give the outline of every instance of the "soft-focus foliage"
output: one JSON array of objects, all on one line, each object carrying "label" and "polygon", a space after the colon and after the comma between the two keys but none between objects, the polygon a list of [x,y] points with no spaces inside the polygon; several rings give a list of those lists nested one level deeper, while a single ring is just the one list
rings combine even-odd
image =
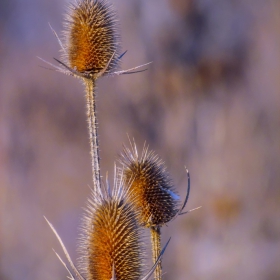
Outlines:
[{"label": "soft-focus foliage", "polygon": [[[124,50],[129,50],[123,59],[123,69],[147,62],[154,61],[146,73],[102,79],[99,84],[97,101],[101,150],[101,171],[113,174],[113,163],[127,138],[126,133],[135,138],[139,148],[146,141],[166,163],[170,174],[181,195],[185,194],[187,180],[184,165],[190,170],[192,186],[188,209],[203,205],[202,209],[180,217],[163,229],[163,244],[170,235],[172,240],[164,256],[163,267],[165,280],[208,279],[236,279],[275,280],[280,278],[280,188],[280,85],[279,81],[280,73],[280,1],[232,0],[115,0],[114,5],[119,14]],[[91,179],[89,148],[83,88],[76,79],[39,67],[42,63],[36,56],[49,60],[53,57],[59,58],[59,46],[47,22],[60,34],[64,1],[1,0],[0,9],[0,280],[65,279],[66,272],[50,248],[60,246],[42,216],[44,215],[54,224],[74,259],[76,242],[82,209],[88,196]]]}]

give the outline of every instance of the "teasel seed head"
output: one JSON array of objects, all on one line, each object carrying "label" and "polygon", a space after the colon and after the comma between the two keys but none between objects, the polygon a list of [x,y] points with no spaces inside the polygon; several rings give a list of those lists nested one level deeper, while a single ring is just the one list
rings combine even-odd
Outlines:
[{"label": "teasel seed head", "polygon": [[69,5],[65,18],[64,23],[63,39],[61,40],[53,28],[50,26],[60,45],[62,54],[62,60],[53,59],[59,63],[59,67],[39,57],[38,58],[59,72],[86,80],[95,80],[100,77],[106,75],[111,75],[111,76],[144,72],[148,69],[139,69],[150,64],[150,62],[124,70],[119,70],[120,61],[127,51],[121,53],[121,43],[117,16],[111,5],[105,0],[76,0],[76,2]]},{"label": "teasel seed head", "polygon": [[89,201],[83,225],[83,233],[80,242],[79,250],[82,255],[80,263],[81,270],[86,274],[86,279],[91,280],[108,280],[113,279],[112,273],[119,280],[139,280],[142,274],[144,258],[142,236],[143,233],[138,221],[137,215],[132,206],[127,203],[127,194],[122,184],[122,179],[116,179],[115,187],[113,188],[112,192],[104,187],[99,194],[95,193]]},{"label": "teasel seed head", "polygon": [[177,206],[179,197],[174,190],[174,187],[164,164],[153,151],[148,151],[148,147],[144,145],[142,154],[139,158],[135,143],[131,144],[131,150],[125,146],[119,160],[124,167],[124,179],[126,183],[131,182],[131,192],[133,195],[133,203],[136,209],[140,209],[140,220],[146,227],[157,226],[161,226],[171,220],[178,212]]},{"label": "teasel seed head", "polygon": [[116,14],[111,5],[105,0],[79,0],[74,4],[70,4],[65,20],[64,43],[65,47],[63,57],[63,62],[71,68],[79,73],[93,76],[106,69],[104,74],[114,71],[118,65],[120,54],[120,37],[118,31],[118,24]]}]

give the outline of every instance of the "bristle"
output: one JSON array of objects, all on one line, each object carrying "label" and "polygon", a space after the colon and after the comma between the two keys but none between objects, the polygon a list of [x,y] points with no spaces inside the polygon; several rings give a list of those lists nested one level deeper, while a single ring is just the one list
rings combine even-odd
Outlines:
[{"label": "bristle", "polygon": [[131,181],[131,193],[133,193],[134,201],[134,205],[137,209],[141,209],[141,222],[147,227],[156,226],[160,226],[170,221],[175,216],[178,211],[177,206],[179,197],[175,192],[171,181],[163,162],[157,157],[153,151],[148,151],[148,148],[144,146],[142,155],[139,159],[135,143],[131,150],[125,146],[120,160],[124,167],[124,172],[125,182]]},{"label": "bristle", "polygon": [[82,262],[80,266],[87,276],[86,279],[91,280],[108,280],[112,278],[112,270],[116,276],[117,280],[139,280],[142,274],[144,254],[142,248],[142,238],[141,240],[142,231],[137,220],[136,214],[131,206],[126,203],[126,194],[122,192],[122,184],[121,180],[115,180],[118,187],[114,189],[113,194],[106,190],[102,190],[102,195],[101,193],[90,200],[83,226],[83,235],[80,248],[79,250],[82,252]]},{"label": "bristle", "polygon": [[65,22],[65,45],[66,53],[64,56],[64,61],[73,69],[81,73],[96,74],[103,70],[112,58],[104,74],[111,72],[116,69],[120,54],[120,38],[118,32],[118,28],[117,17],[110,4],[109,4],[104,0],[81,0],[70,6]]}]

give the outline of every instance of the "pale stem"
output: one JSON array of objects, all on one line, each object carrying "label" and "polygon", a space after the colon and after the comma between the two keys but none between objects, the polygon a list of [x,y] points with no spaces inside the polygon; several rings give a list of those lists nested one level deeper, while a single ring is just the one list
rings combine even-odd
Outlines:
[{"label": "pale stem", "polygon": [[[151,234],[152,249],[153,255],[153,263],[156,263],[157,260],[160,255],[161,251],[161,236],[160,227],[158,226],[153,226],[150,228]],[[160,260],[154,272],[154,279],[157,280],[161,280],[162,278],[162,265]]]},{"label": "pale stem", "polygon": [[98,143],[97,122],[96,112],[95,95],[95,79],[84,79],[86,90],[87,113],[88,124],[90,144],[91,157],[92,165],[93,187],[93,192],[96,193],[96,191],[100,191],[101,187],[100,166],[99,147]]}]

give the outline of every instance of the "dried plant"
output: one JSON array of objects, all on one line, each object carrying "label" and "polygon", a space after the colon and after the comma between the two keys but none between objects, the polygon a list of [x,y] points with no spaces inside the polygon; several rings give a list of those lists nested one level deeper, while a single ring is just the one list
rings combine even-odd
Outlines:
[{"label": "dried plant", "polygon": [[[156,262],[161,250],[161,226],[166,224],[177,216],[181,214],[188,200],[190,188],[189,173],[187,172],[189,181],[187,194],[184,202],[181,208],[178,208],[179,197],[175,190],[169,175],[163,162],[154,152],[148,150],[148,146],[144,146],[141,156],[139,156],[135,142],[130,141],[131,149],[125,146],[120,156],[120,163],[123,165],[125,186],[129,189],[131,188],[132,198],[134,207],[140,212],[140,223],[146,227],[150,228],[152,245],[153,261]],[[155,271],[155,279],[161,279],[161,264],[160,262]]]},{"label": "dried plant", "polygon": [[120,42],[116,22],[116,16],[110,5],[104,1],[98,1],[86,0],[69,6],[69,11],[64,22],[65,28],[64,32],[65,38],[65,46],[63,56],[64,61],[82,77],[84,82],[86,91],[87,109],[88,124],[90,140],[92,164],[93,184],[95,191],[100,189],[100,175],[99,152],[97,128],[97,122],[95,104],[95,95],[96,79],[107,73],[111,73],[117,67],[120,54]]},{"label": "dried plant", "polygon": [[67,270],[72,280],[115,280],[147,280],[153,273],[161,259],[169,242],[165,246],[153,266],[143,278],[145,252],[142,239],[143,235],[142,228],[138,222],[137,216],[139,214],[128,200],[130,189],[123,186],[123,178],[119,175],[115,175],[115,180],[113,189],[111,189],[108,182],[101,190],[101,192],[93,194],[88,202],[86,213],[83,218],[82,234],[80,239],[79,250],[81,255],[79,264],[80,268],[79,270],[72,261],[69,254],[60,237],[51,223],[46,219],[59,241],[71,268],[68,267],[59,255],[55,252],[59,259]]},{"label": "dried plant", "polygon": [[[77,0],[76,4],[70,4],[64,23],[63,41],[59,38],[56,32],[52,29],[61,47],[62,55],[61,60],[55,59],[59,66],[43,61],[54,67],[58,71],[82,79],[85,86],[92,167],[93,186],[87,208],[83,219],[82,234],[79,245],[79,250],[81,254],[79,269],[73,263],[60,237],[52,225],[48,222],[58,239],[62,247],[69,264],[70,269],[57,253],[58,257],[67,270],[72,280],[146,280],[155,272],[155,280],[160,280],[162,276],[161,265],[161,258],[169,242],[169,240],[161,251],[160,230],[162,226],[181,214],[188,200],[190,188],[190,180],[188,171],[188,192],[184,202],[180,208],[178,201],[179,197],[176,193],[162,161],[152,152],[148,152],[148,147],[144,147],[141,157],[139,159],[135,143],[131,147],[131,151],[125,146],[122,156],[123,169],[115,174],[115,182],[112,191],[107,181],[105,186],[101,184],[96,109],[96,80],[105,75],[115,75],[128,74],[145,71],[137,69],[145,64],[126,70],[119,70],[120,60],[126,52],[121,54],[120,41],[116,14],[106,0]],[[153,266],[143,278],[145,248],[142,241],[142,227],[150,227],[153,253]]]},{"label": "dried plant", "polygon": [[66,55],[65,60],[69,63],[70,67],[81,73],[86,73],[90,76],[93,77],[103,71],[106,73],[110,73],[117,67],[120,54],[120,40],[117,27],[117,20],[116,15],[111,6],[106,1],[94,1],[87,0],[81,2],[77,5],[70,5],[68,14],[67,14],[65,22],[65,51]]},{"label": "dried plant", "polygon": [[131,280],[140,278],[142,274],[143,262],[143,249],[141,229],[136,217],[137,213],[127,201],[127,194],[123,192],[122,183],[121,181],[115,185],[112,191],[109,189],[103,188],[102,192],[91,198],[89,201],[86,214],[84,218],[83,233],[79,249],[82,256],[81,267],[87,276],[86,279],[110,279],[112,276],[112,268],[113,268],[117,279]]},{"label": "dried plant", "polygon": [[137,70],[137,69],[148,64],[144,64],[127,70],[115,71],[117,69],[121,59],[126,52],[120,55],[120,38],[119,34],[116,14],[111,6],[104,0],[82,0],[68,6],[68,12],[65,17],[64,24],[64,37],[62,42],[56,32],[52,29],[61,47],[62,56],[62,60],[55,59],[60,65],[59,67],[40,58],[42,60],[53,67],[59,72],[79,78],[83,80],[85,88],[87,107],[87,115],[92,163],[93,185],[94,192],[100,189],[101,182],[100,179],[100,163],[97,126],[96,107],[96,80],[102,76],[107,75],[118,75],[135,73],[147,70]]}]

